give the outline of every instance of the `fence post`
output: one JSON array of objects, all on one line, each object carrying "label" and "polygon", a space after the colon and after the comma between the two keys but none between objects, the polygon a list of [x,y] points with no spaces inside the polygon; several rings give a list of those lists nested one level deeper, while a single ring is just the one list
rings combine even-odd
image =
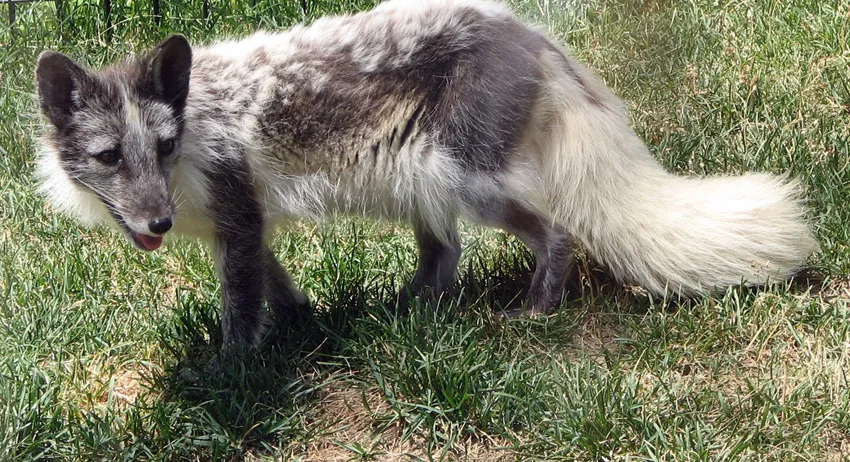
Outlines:
[{"label": "fence post", "polygon": [[111,24],[111,0],[104,0],[103,7],[106,24],[106,33],[107,39],[110,39],[112,35]]},{"label": "fence post", "polygon": [[153,13],[155,21],[158,26],[161,26],[162,22],[162,16],[161,5],[160,0],[154,0],[152,1],[153,5]]},{"label": "fence post", "polygon": [[12,0],[8,2],[9,8],[8,13],[9,17],[9,21],[10,27],[15,21],[16,17],[15,4]]}]

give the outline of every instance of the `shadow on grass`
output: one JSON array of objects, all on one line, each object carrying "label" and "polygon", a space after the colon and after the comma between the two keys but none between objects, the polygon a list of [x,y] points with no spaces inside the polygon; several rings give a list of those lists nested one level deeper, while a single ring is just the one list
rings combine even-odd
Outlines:
[{"label": "shadow on grass", "polygon": [[179,459],[182,455],[211,460],[239,460],[247,450],[260,450],[280,440],[294,440],[305,436],[305,423],[313,394],[320,386],[324,376],[314,371],[323,341],[320,328],[316,325],[290,326],[275,326],[269,329],[264,342],[256,350],[235,352],[226,356],[220,353],[221,337],[218,307],[188,297],[180,306],[174,321],[160,330],[160,344],[174,360],[162,373],[152,378],[152,389],[158,397],[149,413],[154,419],[168,419],[156,425],[156,433],[148,436],[161,441],[150,446],[156,448],[175,447]]},{"label": "shadow on grass", "polygon": [[[402,421],[402,426],[432,436],[451,429],[457,439],[483,431],[502,432],[500,425],[508,425],[495,409],[517,414],[517,428],[524,428],[523,419],[532,422],[534,417],[520,412],[525,403],[506,397],[491,402],[478,395],[493,385],[477,375],[494,375],[505,389],[517,388],[511,396],[524,396],[523,379],[511,374],[519,367],[536,370],[521,352],[533,342],[534,348],[555,352],[577,347],[574,339],[586,315],[639,315],[651,309],[690,310],[696,303],[684,298],[657,304],[624,288],[601,269],[580,258],[569,280],[564,303],[552,319],[501,321],[494,313],[520,306],[532,276],[533,260],[527,251],[468,257],[456,284],[439,300],[415,298],[407,315],[398,314],[395,307],[397,280],[371,281],[366,272],[339,281],[315,309],[315,318],[302,325],[271,325],[260,348],[224,359],[219,353],[221,339],[218,306],[199,299],[192,293],[180,294],[174,321],[160,329],[160,344],[175,361],[163,374],[151,380],[158,397],[150,416],[165,419],[150,436],[152,447],[165,447],[179,440],[186,455],[203,454],[213,460],[243,456],[247,452],[271,451],[333,432],[334,423],[321,421],[322,393],[344,379],[379,389],[394,413],[388,422]],[[458,396],[466,396],[463,406],[453,404]],[[481,346],[479,350],[466,350],[469,344]],[[494,411],[481,414],[480,405]],[[424,355],[429,357],[423,364],[415,365]],[[443,441],[454,445],[458,440]]]},{"label": "shadow on grass", "polygon": [[[468,335],[487,343],[508,329],[486,311],[518,306],[530,280],[532,263],[529,254],[500,253],[498,264],[489,271],[480,258],[472,258],[454,286],[440,301],[417,299],[412,304],[413,312],[404,317],[395,311],[396,283],[392,277],[376,284],[364,273],[340,281],[315,308],[315,318],[303,325],[271,324],[262,344],[255,350],[224,357],[220,356],[221,334],[217,304],[205,302],[190,292],[179,294],[174,320],[159,329],[159,343],[173,360],[163,373],[151,379],[152,390],[157,397],[149,414],[154,419],[164,419],[149,436],[148,447],[176,447],[178,454],[202,454],[211,459],[239,457],[247,451],[271,451],[279,442],[308,441],[317,433],[328,431],[327,424],[315,421],[322,392],[336,381],[349,377],[359,368],[387,377],[387,386],[406,381],[416,382],[421,378],[398,369],[403,363],[368,363],[374,352],[384,344],[395,344],[400,353],[406,348],[415,349],[445,340],[453,348]],[[509,360],[500,348],[476,359],[488,364],[500,364]],[[401,389],[413,394],[437,385],[407,383]],[[454,373],[461,383],[469,373],[462,362]],[[457,338],[444,339],[444,332],[457,333]],[[572,329],[557,335],[570,337]],[[399,410],[399,415],[409,415],[409,410]],[[463,421],[463,414],[449,419]],[[442,385],[451,389],[456,384]]]}]

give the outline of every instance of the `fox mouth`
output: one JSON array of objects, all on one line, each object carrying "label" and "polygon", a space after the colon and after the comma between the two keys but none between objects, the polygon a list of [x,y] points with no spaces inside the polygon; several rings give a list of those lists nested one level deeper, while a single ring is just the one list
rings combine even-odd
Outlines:
[{"label": "fox mouth", "polygon": [[133,243],[136,248],[147,251],[153,251],[161,247],[163,240],[163,234],[157,235],[151,235],[134,231],[123,217],[110,202],[104,200],[108,211],[122,232]]},{"label": "fox mouth", "polygon": [[135,246],[141,250],[152,251],[157,250],[161,245],[163,240],[163,236],[152,236],[140,233],[128,229],[126,230]]},{"label": "fox mouth", "polygon": [[114,214],[115,220],[118,224],[121,230],[138,249],[149,251],[153,251],[158,249],[162,245],[163,239],[163,235],[154,236],[133,231],[123,218],[120,215]]}]

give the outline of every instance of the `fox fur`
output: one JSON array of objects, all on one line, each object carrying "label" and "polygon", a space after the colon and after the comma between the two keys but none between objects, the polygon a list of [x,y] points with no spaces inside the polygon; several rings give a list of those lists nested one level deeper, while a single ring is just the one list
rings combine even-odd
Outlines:
[{"label": "fox fur", "polygon": [[419,247],[419,265],[409,289],[415,292],[446,289],[453,279],[461,249],[455,226],[459,217],[512,232],[532,249],[537,265],[526,305],[530,313],[548,313],[558,305],[578,240],[621,281],[641,285],[653,294],[698,294],[739,284],[756,285],[793,276],[815,249],[797,181],[762,173],[710,178],[688,178],[666,173],[630,127],[624,105],[600,80],[539,31],[520,22],[503,4],[477,0],[391,0],[366,13],[319,19],[312,25],[194,48],[181,36],[170,36],[150,52],[95,72],[56,52],[42,53],[36,70],[41,108],[46,120],[38,166],[42,190],[52,204],[88,223],[111,222],[140,249],[157,249],[164,233],[195,235],[212,243],[223,288],[223,323],[225,346],[256,342],[264,301],[284,317],[302,313],[308,302],[266,245],[269,232],[278,221],[295,218],[318,219],[340,213],[406,220],[412,224]]}]

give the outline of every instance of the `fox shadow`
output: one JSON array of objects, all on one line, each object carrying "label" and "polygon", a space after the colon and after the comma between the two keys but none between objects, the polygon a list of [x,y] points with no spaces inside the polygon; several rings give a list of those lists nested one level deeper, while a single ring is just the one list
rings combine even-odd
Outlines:
[{"label": "fox shadow", "polygon": [[[175,361],[152,382],[162,404],[192,410],[202,416],[206,424],[221,430],[221,437],[206,442],[213,457],[230,457],[249,448],[260,448],[270,440],[296,440],[307,432],[304,419],[317,407],[336,381],[352,377],[353,366],[346,359],[350,344],[358,341],[355,325],[367,317],[388,323],[409,315],[398,304],[398,287],[405,285],[391,276],[378,284],[365,274],[341,281],[320,300],[314,300],[314,316],[300,324],[270,321],[262,342],[254,349],[223,355],[220,351],[222,341],[218,303],[203,300],[190,293],[179,297],[175,317],[159,330],[159,344]],[[462,322],[464,317],[485,315],[520,308],[533,273],[534,263],[530,253],[518,252],[513,258],[485,268],[478,265],[483,259],[470,259],[460,271],[457,280],[439,300],[426,297],[417,298],[410,304],[409,310],[453,310],[443,322]],[[602,269],[583,259],[578,259],[575,269],[569,276],[561,310],[571,310],[574,303],[592,306],[595,300],[628,300],[622,308],[625,313],[638,314],[650,309],[689,309],[689,299],[670,300],[665,303],[651,303],[643,295],[631,293]],[[817,277],[811,274],[795,283],[796,290],[805,290]],[[550,345],[554,349],[569,343],[569,338],[553,338]]]},{"label": "fox shadow", "polygon": [[[299,324],[277,322],[271,317],[263,339],[257,348],[224,354],[220,352],[222,340],[217,300],[206,300],[193,293],[179,294],[173,318],[158,329],[158,343],[172,360],[167,368],[150,380],[160,406],[190,409],[204,420],[204,428],[213,425],[222,434],[205,442],[212,458],[230,457],[247,448],[260,448],[269,440],[294,439],[303,436],[305,413],[320,404],[328,386],[351,373],[344,359],[350,345],[358,340],[353,327],[367,317],[388,323],[408,315],[397,305],[399,289],[404,283],[391,275],[384,281],[376,282],[364,274],[342,280],[322,299],[314,300],[313,318]],[[473,264],[461,269],[457,282],[438,300],[423,296],[411,302],[411,310],[453,310],[446,322],[462,322],[463,317],[480,315],[473,306],[492,307],[493,311],[520,306],[533,272],[533,260],[529,254],[522,254],[512,262],[490,272]]]}]

